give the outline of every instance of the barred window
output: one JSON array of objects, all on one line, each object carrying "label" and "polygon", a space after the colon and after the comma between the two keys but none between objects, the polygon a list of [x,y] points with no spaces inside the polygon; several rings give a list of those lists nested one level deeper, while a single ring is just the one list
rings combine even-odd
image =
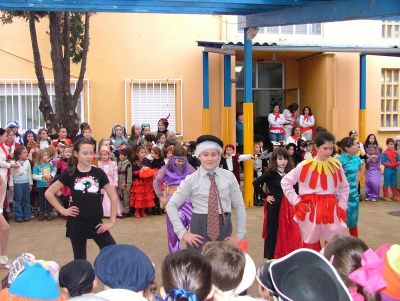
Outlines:
[{"label": "barred window", "polygon": [[380,118],[380,127],[383,128],[397,129],[400,126],[399,121],[399,75],[400,69],[382,69],[381,78],[381,95]]},{"label": "barred window", "polygon": [[[5,127],[7,123],[16,120],[18,120],[22,130],[31,129],[36,130],[45,126],[45,121],[42,114],[39,109],[41,98],[39,87],[36,79],[0,79],[0,126]],[[55,96],[54,81],[52,80],[46,80],[46,84],[52,106],[54,111]],[[76,111],[82,122],[84,119],[84,94],[82,90],[77,106]],[[71,80],[71,94],[75,91],[77,80]]]},{"label": "barred window", "polygon": [[384,21],[382,24],[382,38],[394,38],[398,39],[399,37],[400,26],[400,22],[396,21]]}]

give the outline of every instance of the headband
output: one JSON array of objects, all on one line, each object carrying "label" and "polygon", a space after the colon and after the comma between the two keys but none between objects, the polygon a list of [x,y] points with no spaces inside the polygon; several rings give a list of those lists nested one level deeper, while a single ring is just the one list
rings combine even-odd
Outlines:
[{"label": "headband", "polygon": [[196,147],[196,149],[195,153],[196,157],[200,157],[199,156],[203,151],[211,149],[216,149],[221,155],[222,151],[222,147],[217,143],[212,141],[206,141],[199,143]]}]

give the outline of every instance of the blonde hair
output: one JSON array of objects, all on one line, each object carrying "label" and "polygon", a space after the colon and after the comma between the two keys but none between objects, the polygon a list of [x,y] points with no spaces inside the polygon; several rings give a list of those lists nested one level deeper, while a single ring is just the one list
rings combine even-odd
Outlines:
[{"label": "blonde hair", "polygon": [[48,156],[48,154],[47,150],[39,150],[37,154],[35,160],[35,164],[33,165],[37,165],[39,164],[44,163],[46,162],[42,162],[43,157],[46,153]]}]

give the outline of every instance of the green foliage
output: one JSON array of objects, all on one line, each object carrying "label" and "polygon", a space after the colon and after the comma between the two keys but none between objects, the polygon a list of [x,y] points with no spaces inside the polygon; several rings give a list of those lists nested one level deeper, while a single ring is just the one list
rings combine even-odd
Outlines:
[{"label": "green foliage", "polygon": [[[80,63],[82,56],[83,51],[84,23],[84,13],[71,13],[69,30],[70,32],[70,54],[72,62],[76,64]],[[11,24],[14,18],[20,18],[27,22],[29,18],[29,14],[33,14],[35,17],[35,19],[38,23],[42,18],[50,16],[48,12],[38,12],[16,11],[1,11],[0,17],[0,21],[4,24]],[[61,19],[60,22],[62,30],[64,30],[64,15],[63,13],[59,15]],[[49,33],[47,30],[47,34]]]}]

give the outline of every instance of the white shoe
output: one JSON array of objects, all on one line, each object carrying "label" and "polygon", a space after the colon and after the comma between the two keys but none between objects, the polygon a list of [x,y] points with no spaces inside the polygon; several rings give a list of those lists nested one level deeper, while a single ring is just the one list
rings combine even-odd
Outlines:
[{"label": "white shoe", "polygon": [[370,201],[370,199],[366,198],[365,197],[365,201]]},{"label": "white shoe", "polygon": [[378,200],[374,199],[369,200],[372,202],[376,202]]},{"label": "white shoe", "polygon": [[10,267],[10,261],[8,257],[6,256],[0,256],[0,265],[4,266],[4,268],[9,269]]}]

